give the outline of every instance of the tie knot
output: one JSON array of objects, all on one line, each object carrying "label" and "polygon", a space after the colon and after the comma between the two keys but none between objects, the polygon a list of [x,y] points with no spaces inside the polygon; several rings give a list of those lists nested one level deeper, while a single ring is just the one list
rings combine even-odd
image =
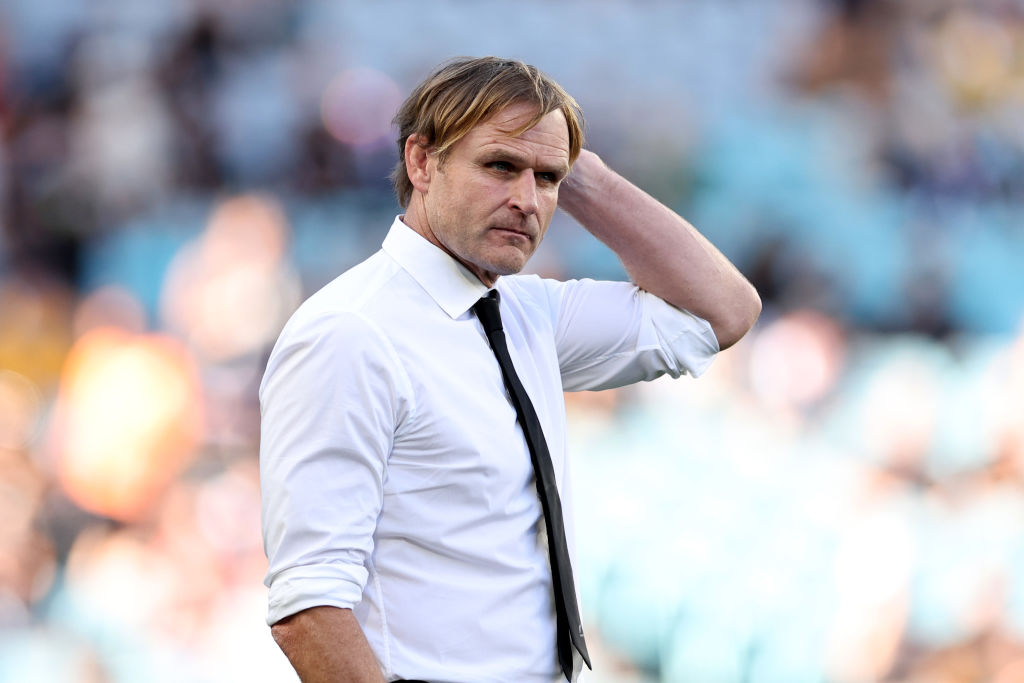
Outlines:
[{"label": "tie knot", "polygon": [[487,296],[481,298],[474,304],[473,309],[487,334],[503,329],[500,316],[499,305],[500,298],[497,290],[490,290]]}]

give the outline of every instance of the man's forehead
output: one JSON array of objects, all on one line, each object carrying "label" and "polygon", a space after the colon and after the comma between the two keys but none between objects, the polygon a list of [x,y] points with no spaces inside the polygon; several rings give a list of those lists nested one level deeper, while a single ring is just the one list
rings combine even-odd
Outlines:
[{"label": "man's forehead", "polygon": [[[479,125],[490,125],[505,132],[511,132],[518,129],[537,116],[538,110],[536,105],[524,103],[514,103],[507,106],[481,121]],[[557,120],[561,122],[568,135],[568,126],[563,112],[558,108],[540,117],[531,129],[545,122]]]},{"label": "man's forehead", "polygon": [[518,142],[539,144],[549,148],[551,153],[558,151],[569,155],[569,139],[568,126],[563,112],[557,109],[545,115],[531,127],[521,131],[519,130],[536,116],[537,110],[533,105],[515,104],[505,108],[478,124],[473,132],[484,138],[483,144],[495,144],[508,143],[514,145]]}]

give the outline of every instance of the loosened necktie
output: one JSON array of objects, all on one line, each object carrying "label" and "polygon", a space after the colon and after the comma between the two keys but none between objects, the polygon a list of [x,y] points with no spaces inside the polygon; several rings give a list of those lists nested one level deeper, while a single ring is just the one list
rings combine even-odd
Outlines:
[{"label": "loosened necktie", "polygon": [[510,356],[500,317],[498,292],[492,289],[487,296],[479,300],[473,308],[482,325],[501,369],[505,384],[511,398],[524,433],[535,472],[536,484],[543,511],[547,533],[556,612],[558,661],[567,680],[571,681],[574,667],[573,648],[579,653],[588,668],[592,668],[586,646],[578,606],[563,520],[563,515],[552,462],[535,408],[517,375]]}]

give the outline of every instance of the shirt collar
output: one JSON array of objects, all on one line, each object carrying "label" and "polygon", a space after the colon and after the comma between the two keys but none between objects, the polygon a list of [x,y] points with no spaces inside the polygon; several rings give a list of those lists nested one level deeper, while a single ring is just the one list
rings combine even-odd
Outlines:
[{"label": "shirt collar", "polygon": [[464,314],[483,296],[487,294],[488,289],[475,275],[459,262],[404,223],[400,216],[395,218],[391,228],[382,245],[382,249],[392,257],[438,304],[451,318],[457,318]]}]

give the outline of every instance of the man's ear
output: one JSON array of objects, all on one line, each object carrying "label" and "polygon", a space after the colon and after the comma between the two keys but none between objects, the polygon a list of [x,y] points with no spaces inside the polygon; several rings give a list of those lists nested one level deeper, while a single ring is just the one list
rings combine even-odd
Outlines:
[{"label": "man's ear", "polygon": [[422,194],[426,193],[435,167],[433,154],[431,148],[425,141],[424,137],[416,134],[407,136],[404,152],[405,163],[410,182],[416,190]]}]

